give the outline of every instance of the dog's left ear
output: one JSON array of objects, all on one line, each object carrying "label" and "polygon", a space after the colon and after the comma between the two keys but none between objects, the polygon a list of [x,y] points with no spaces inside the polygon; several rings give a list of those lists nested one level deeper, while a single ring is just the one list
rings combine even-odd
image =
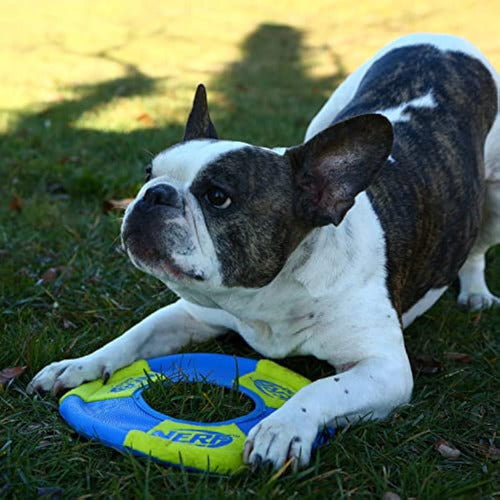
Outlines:
[{"label": "dog's left ear", "polygon": [[183,140],[186,141],[194,139],[206,139],[204,138],[218,139],[218,135],[209,115],[206,90],[205,85],[201,84],[197,87],[193,104],[186,126]]},{"label": "dog's left ear", "polygon": [[323,131],[304,144],[288,149],[285,154],[290,159],[294,172],[297,192],[295,209],[298,216],[308,225],[315,227],[332,223],[336,226],[340,224],[348,210],[353,206],[355,197],[369,186],[390,154],[393,141],[393,133],[392,126],[388,119],[378,114],[368,114],[358,116],[336,124]]}]

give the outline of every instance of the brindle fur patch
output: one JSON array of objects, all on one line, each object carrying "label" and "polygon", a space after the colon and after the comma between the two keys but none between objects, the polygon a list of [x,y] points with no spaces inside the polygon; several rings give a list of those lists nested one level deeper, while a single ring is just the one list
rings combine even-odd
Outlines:
[{"label": "brindle fur patch", "polygon": [[[299,223],[294,215],[294,193],[292,168],[287,158],[256,147],[246,147],[228,153],[208,165],[200,172],[191,185],[191,191],[198,199],[221,266],[224,286],[260,287],[270,282],[280,271],[288,257],[308,231]],[[213,186],[221,187],[230,194],[233,203],[226,209],[219,209],[211,206],[205,198],[206,191]]]},{"label": "brindle fur patch", "polygon": [[393,50],[377,61],[364,77],[354,98],[334,121],[338,121],[364,113],[369,113],[395,107],[432,92],[437,107],[407,107],[405,113],[411,119],[393,123],[395,138],[391,161],[386,162],[380,173],[367,192],[384,228],[387,244],[388,285],[393,302],[399,314],[406,311],[430,289],[448,285],[454,280],[478,233],[484,188],[483,150],[485,138],[493,123],[496,112],[496,89],[491,75],[479,61],[459,52],[443,52],[429,45],[420,45]]}]

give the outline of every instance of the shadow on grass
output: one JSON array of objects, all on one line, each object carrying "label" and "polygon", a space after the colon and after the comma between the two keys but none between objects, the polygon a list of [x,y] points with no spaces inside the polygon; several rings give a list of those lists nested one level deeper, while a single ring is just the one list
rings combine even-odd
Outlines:
[{"label": "shadow on grass", "polygon": [[[22,115],[9,134],[0,137],[0,153],[7,178],[16,179],[14,190],[24,198],[31,196],[33,188],[64,191],[73,196],[113,197],[133,195],[142,179],[142,167],[152,155],[181,139],[184,124],[172,121],[157,127],[143,128],[124,133],[80,128],[73,124],[83,115],[96,111],[114,101],[131,97],[159,95],[161,79],[155,79],[143,73],[136,66],[120,62],[104,51],[92,56],[122,64],[124,71],[123,77],[93,84],[76,85],[71,89],[80,97],[48,104],[43,111]],[[336,60],[337,72],[325,78],[317,79],[310,77],[304,59],[308,54],[300,31],[285,25],[262,24],[242,43],[242,59],[232,64],[220,75],[207,82],[211,112],[221,135],[230,139],[239,139],[264,145],[300,143],[308,122],[330,92],[345,74],[340,63]],[[223,97],[216,102],[210,102],[210,91],[215,91]]]},{"label": "shadow on grass", "polygon": [[[307,62],[315,49],[305,46],[302,32],[285,25],[263,24],[245,40],[242,46],[242,58],[228,67],[222,74],[209,83],[208,91],[211,114],[216,125],[222,125],[221,129],[232,138],[267,146],[288,145],[302,142],[308,123],[334,89],[346,76],[344,68],[338,56],[331,54],[333,73],[324,78],[311,78]],[[210,103],[210,88],[214,88],[224,95],[224,105],[215,105]]]},{"label": "shadow on grass", "polygon": [[[140,128],[130,132],[105,131],[78,127],[74,123],[85,114],[94,112],[116,100],[156,94],[159,81],[143,73],[135,66],[124,64],[124,77],[93,84],[76,85],[71,89],[79,97],[48,104],[42,111],[22,115],[11,133],[1,138],[0,153],[8,175],[13,180],[16,193],[24,199],[30,196],[34,189],[51,195],[54,190],[66,193],[73,197],[93,197],[101,200],[107,196],[133,195],[143,175],[142,167],[151,155],[148,151],[159,151],[182,135],[182,125],[172,122],[163,127]],[[134,122],[138,117],[130,117]]]}]

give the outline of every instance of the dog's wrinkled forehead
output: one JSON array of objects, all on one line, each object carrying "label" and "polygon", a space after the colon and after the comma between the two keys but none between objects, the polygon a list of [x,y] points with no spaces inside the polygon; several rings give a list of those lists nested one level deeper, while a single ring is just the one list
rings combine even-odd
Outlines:
[{"label": "dog's wrinkled forehead", "polygon": [[152,162],[152,176],[155,178],[164,177],[166,182],[186,187],[190,185],[202,169],[215,161],[225,154],[234,151],[249,147],[249,145],[245,143],[233,141],[226,141],[207,139],[200,139],[177,144],[157,155]]}]

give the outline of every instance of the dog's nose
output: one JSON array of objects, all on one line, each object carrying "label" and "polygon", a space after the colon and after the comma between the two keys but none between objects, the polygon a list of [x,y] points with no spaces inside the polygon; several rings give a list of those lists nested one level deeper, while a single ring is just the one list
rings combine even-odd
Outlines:
[{"label": "dog's nose", "polygon": [[145,193],[143,197],[143,202],[150,205],[161,205],[173,207],[178,208],[182,208],[182,202],[181,198],[179,194],[175,188],[167,184],[158,184],[148,189]]}]

